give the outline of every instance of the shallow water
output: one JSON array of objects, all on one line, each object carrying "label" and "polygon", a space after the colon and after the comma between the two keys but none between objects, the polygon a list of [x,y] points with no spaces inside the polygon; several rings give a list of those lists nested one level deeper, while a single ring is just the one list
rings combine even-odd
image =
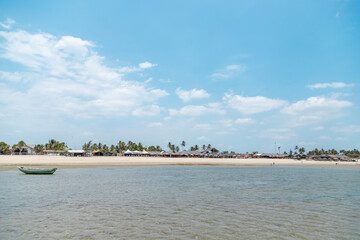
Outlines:
[{"label": "shallow water", "polygon": [[287,167],[120,167],[116,168],[59,169],[54,175],[26,175],[16,171],[0,171],[0,239],[228,239],[360,239],[360,170]]}]

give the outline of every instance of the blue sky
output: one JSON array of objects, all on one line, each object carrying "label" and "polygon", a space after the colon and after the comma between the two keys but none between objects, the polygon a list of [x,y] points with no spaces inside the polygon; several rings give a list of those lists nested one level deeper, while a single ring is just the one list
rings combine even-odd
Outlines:
[{"label": "blue sky", "polygon": [[70,148],[79,148],[88,140],[110,144],[128,140],[165,147],[169,141],[179,146],[183,139],[189,145],[210,143],[222,150],[232,150],[238,152],[274,152],[274,144],[281,147],[281,151],[287,151],[297,145],[306,149],[321,148],[350,149],[359,148],[360,123],[359,98],[360,68],[360,1],[354,1],[6,1],[2,0],[0,7],[0,140],[12,144],[22,140],[30,144],[43,143],[52,138],[67,142]]}]

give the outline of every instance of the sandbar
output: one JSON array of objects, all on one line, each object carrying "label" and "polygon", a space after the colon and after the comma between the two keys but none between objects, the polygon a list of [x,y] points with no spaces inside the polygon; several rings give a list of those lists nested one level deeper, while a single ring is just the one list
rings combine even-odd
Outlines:
[{"label": "sandbar", "polygon": [[360,170],[360,166],[358,162],[345,162],[323,161],[302,160],[286,159],[249,158],[245,159],[227,158],[180,158],[150,157],[130,157],[118,156],[86,157],[49,156],[47,155],[0,155],[0,170],[16,170],[16,166],[27,166],[69,168],[110,167],[111,166],[115,167],[120,166],[276,166],[292,166],[315,167],[349,168]]}]

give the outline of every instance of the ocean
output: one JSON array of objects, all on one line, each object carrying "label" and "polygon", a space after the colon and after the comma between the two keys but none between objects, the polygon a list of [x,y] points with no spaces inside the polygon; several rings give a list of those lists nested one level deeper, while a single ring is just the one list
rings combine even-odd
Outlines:
[{"label": "ocean", "polygon": [[192,166],[152,167],[119,167],[60,169],[53,175],[26,175],[18,171],[0,171],[0,239],[360,239],[360,171],[352,169],[318,168],[306,167],[254,167]]}]

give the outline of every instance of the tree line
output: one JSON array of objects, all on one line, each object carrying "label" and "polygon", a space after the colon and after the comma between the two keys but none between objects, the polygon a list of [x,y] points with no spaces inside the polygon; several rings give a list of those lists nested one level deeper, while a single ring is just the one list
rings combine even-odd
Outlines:
[{"label": "tree line", "polygon": [[[133,151],[152,151],[161,152],[165,150],[158,145],[144,146],[141,142],[137,143],[130,141],[127,142],[127,143],[123,141],[119,141],[117,144],[108,146],[106,144],[98,143],[91,141],[89,141],[82,146],[82,149],[87,152],[91,152],[98,151],[105,154],[105,153],[110,154],[115,154],[123,152],[128,150]],[[180,146],[181,146],[182,150],[185,150],[186,145],[186,141],[182,141],[179,147],[178,146],[170,142],[168,142],[167,146],[169,150],[170,151],[174,153],[181,151],[180,150]],[[190,150],[193,151],[198,150],[200,149],[198,145],[193,145],[195,146],[190,146]],[[211,144],[205,145],[205,143],[202,147],[203,150],[210,148],[211,148]]]},{"label": "tree line", "polygon": [[[57,141],[54,139],[52,139],[47,142],[49,143],[42,144],[38,144],[34,146],[34,151],[39,154],[43,153],[44,150],[58,150],[56,151],[62,150],[66,150],[68,147],[66,143]],[[0,142],[0,154],[10,154],[13,152],[20,152],[26,145],[26,143],[22,140],[15,144],[10,148],[10,145],[9,145],[4,142]]]},{"label": "tree line", "polygon": [[[165,150],[158,145],[144,146],[141,142],[137,143],[131,141],[125,142],[120,140],[117,144],[113,144],[109,146],[100,142],[98,143],[91,141],[86,142],[81,148],[86,152],[91,152],[98,151],[104,154],[113,155],[129,150],[132,151],[154,151],[161,152]],[[351,150],[343,150],[338,151],[334,149],[329,149],[327,150],[315,148],[315,149],[309,151],[305,154],[310,156],[317,155],[343,155],[347,156],[351,158],[360,158],[360,154],[359,150],[355,149]],[[34,146],[34,151],[38,154],[42,154],[44,150],[54,150],[58,151],[65,150],[69,149],[65,142],[60,142],[54,139],[50,139],[47,143],[43,144],[38,144]],[[11,146],[2,141],[0,144],[0,154],[10,154],[13,152],[18,152],[22,150],[27,144],[22,140],[12,146]],[[174,152],[184,151],[186,146],[186,142],[182,141],[178,146],[170,142],[168,142],[167,146],[168,150]],[[219,152],[216,148],[212,148],[211,144],[203,144],[201,147],[197,144],[188,148],[191,151],[211,149],[215,153]],[[291,155],[304,154],[306,151],[304,147],[294,146],[294,152],[291,148],[287,154],[286,150],[283,154],[293,156]],[[223,151],[220,153],[228,154],[230,151]],[[235,152],[231,151],[230,154],[235,154]],[[280,151],[280,147],[278,147],[279,153]],[[253,152],[254,154],[259,152]]]}]

